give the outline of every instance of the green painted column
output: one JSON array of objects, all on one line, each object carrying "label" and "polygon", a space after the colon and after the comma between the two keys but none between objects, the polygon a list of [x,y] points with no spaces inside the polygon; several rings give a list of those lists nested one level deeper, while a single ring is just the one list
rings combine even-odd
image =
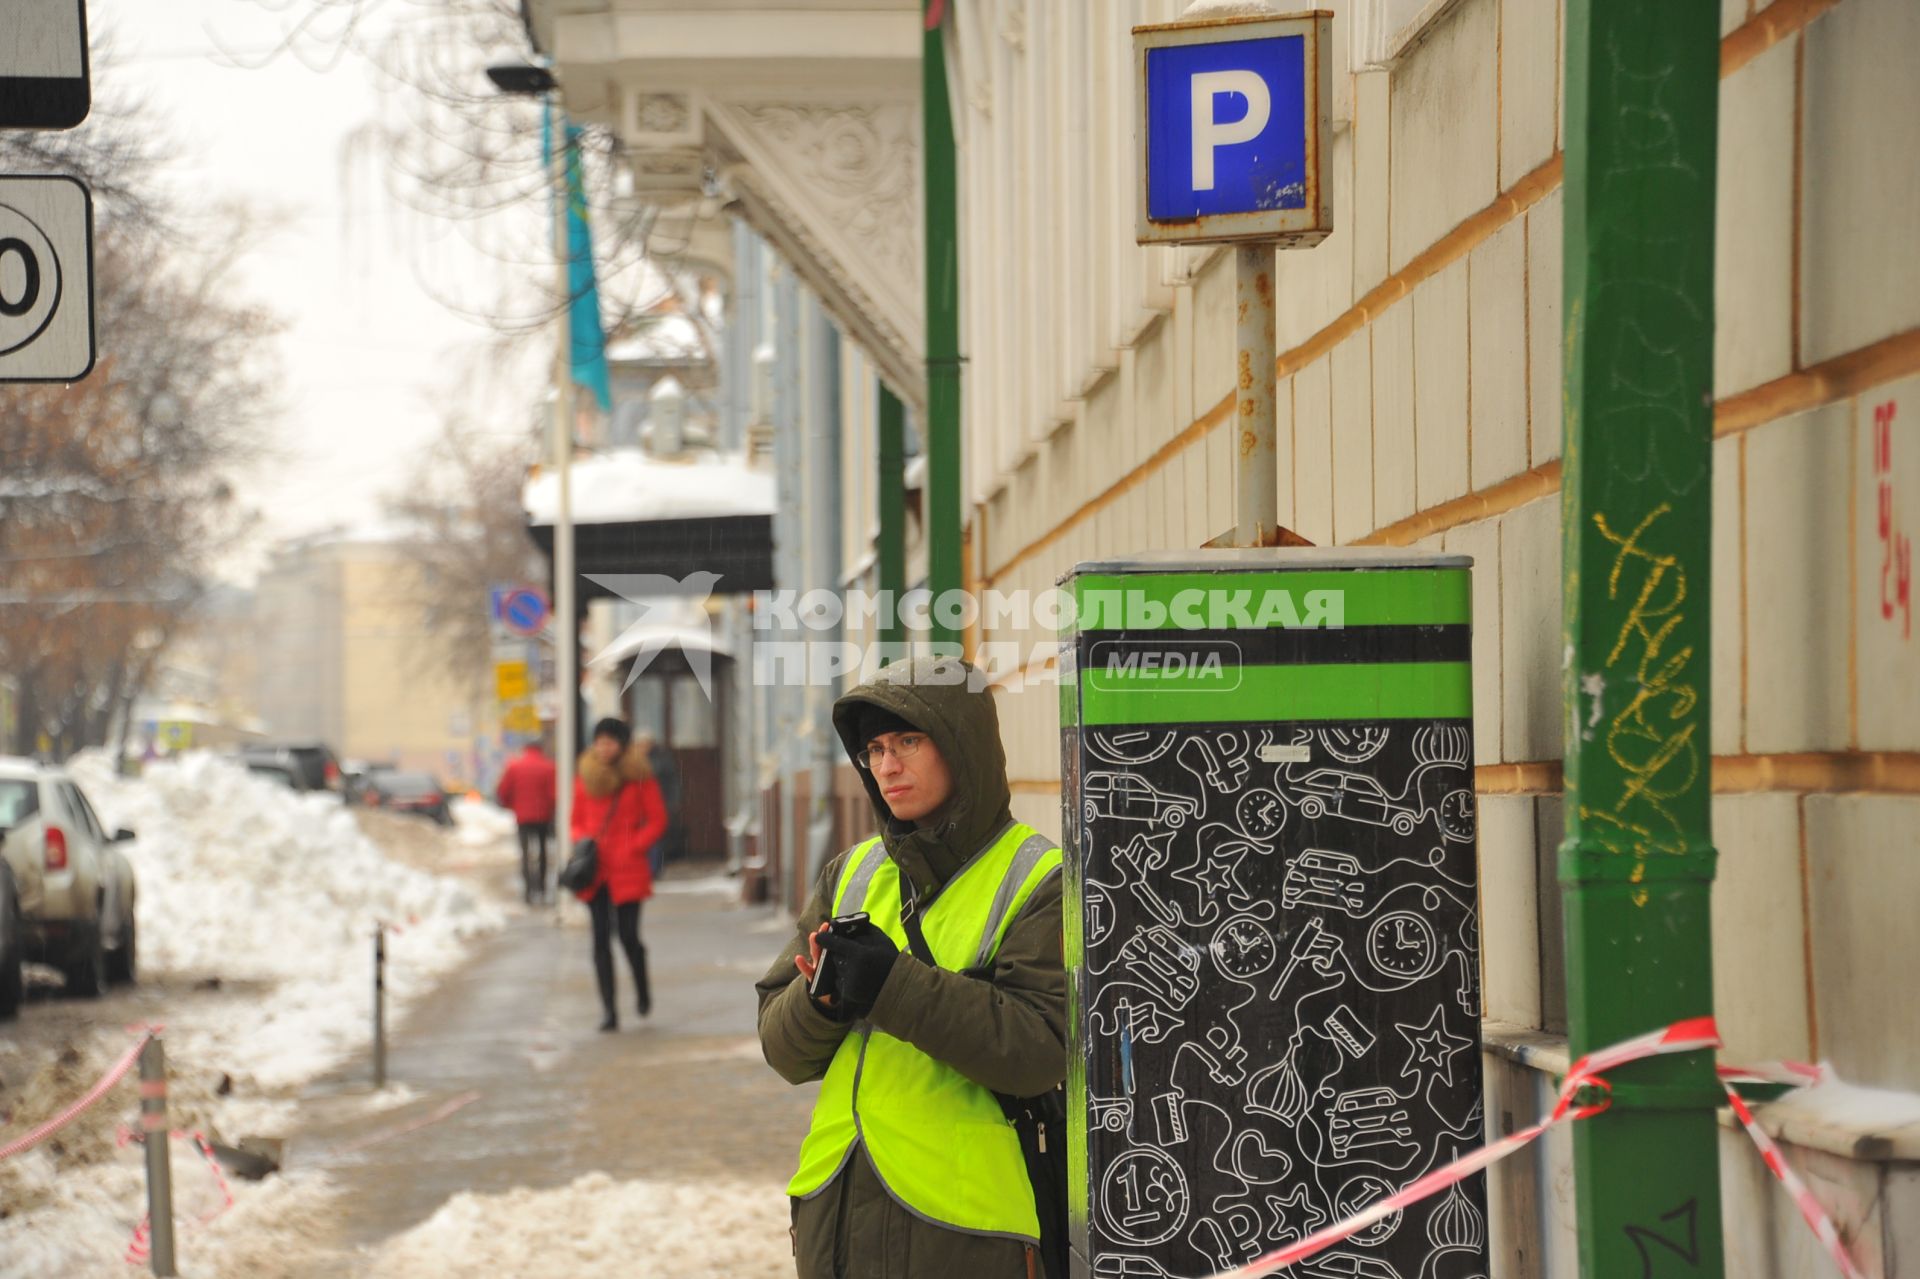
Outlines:
[{"label": "green painted column", "polygon": [[[961,544],[961,394],[956,157],[943,40],[945,0],[926,0],[927,27],[923,45],[923,108],[925,227],[927,411],[926,523],[929,558],[928,584],[936,599],[963,586]],[[930,639],[959,648],[959,630],[939,623],[937,615]]]},{"label": "green painted column", "polygon": [[884,615],[892,620],[882,628],[880,637],[889,659],[905,655],[906,632],[899,620],[898,604],[905,589],[906,570],[904,484],[904,404],[892,390],[881,383],[878,393],[878,470],[877,483],[879,530],[876,552],[878,588],[894,604]]},{"label": "green painted column", "polygon": [[[1564,578],[1566,836],[1558,855],[1565,904],[1569,1032],[1573,1054],[1712,1012],[1710,895],[1716,857],[1710,835],[1709,642],[1714,224],[1719,49],[1717,5],[1666,0],[1568,0],[1566,21]],[[1720,1100],[1710,1052],[1645,1061],[1614,1071],[1612,1109],[1574,1128],[1581,1268],[1587,1279],[1657,1279],[1721,1275],[1722,1249],[1715,1113]]]}]

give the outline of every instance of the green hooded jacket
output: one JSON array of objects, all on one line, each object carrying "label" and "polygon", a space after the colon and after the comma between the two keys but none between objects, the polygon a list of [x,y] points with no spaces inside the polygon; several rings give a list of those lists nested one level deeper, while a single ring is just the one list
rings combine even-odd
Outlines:
[{"label": "green hooded jacket", "polygon": [[[1062,887],[1057,874],[1038,886],[1004,936],[989,982],[926,966],[902,951],[870,1015],[871,1022],[998,1093],[1032,1097],[1059,1083],[1066,1076],[1066,982],[1061,959]],[[957,659],[923,657],[892,664],[835,702],[832,719],[849,757],[865,744],[854,739],[853,708],[863,702],[887,709],[926,733],[948,764],[955,788],[947,803],[916,825],[892,818],[869,771],[860,770],[890,855],[923,901],[1012,820],[1004,754],[992,693],[967,687],[978,673]],[[800,1279],[1011,1279],[1039,1273],[1038,1259],[1017,1241],[964,1234],[927,1222],[892,1198],[861,1151],[813,1198],[794,1201],[795,1252]],[[767,1062],[795,1085],[821,1079],[850,1026],[815,1008],[793,962],[826,918],[848,849],[824,866],[789,942],[758,984],[760,1037]]]}]

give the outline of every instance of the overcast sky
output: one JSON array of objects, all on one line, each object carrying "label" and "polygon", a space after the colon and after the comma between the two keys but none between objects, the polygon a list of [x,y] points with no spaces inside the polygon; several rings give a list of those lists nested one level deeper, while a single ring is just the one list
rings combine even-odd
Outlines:
[{"label": "overcast sky", "polygon": [[[381,500],[406,480],[414,454],[437,434],[444,405],[465,394],[500,435],[519,432],[544,372],[537,344],[505,376],[477,377],[494,334],[439,300],[452,294],[468,304],[495,296],[538,268],[474,249],[460,229],[406,209],[390,195],[378,157],[349,164],[349,138],[394,103],[383,103],[375,70],[352,55],[327,70],[285,55],[256,70],[232,66],[217,48],[239,51],[255,62],[276,44],[290,17],[248,0],[89,0],[90,23],[113,36],[115,62],[95,69],[97,96],[131,84],[145,98],[178,148],[170,179],[190,209],[236,199],[284,217],[284,226],[245,259],[241,286],[282,313],[290,327],[280,343],[285,410],[274,431],[272,460],[242,480],[241,497],[266,517],[265,542],[338,524],[359,525],[378,520]],[[230,570],[243,578],[261,562],[258,552]],[[409,7],[374,4],[377,20]],[[476,50],[474,74],[478,83],[486,57]],[[518,220],[544,217],[538,205]]]}]

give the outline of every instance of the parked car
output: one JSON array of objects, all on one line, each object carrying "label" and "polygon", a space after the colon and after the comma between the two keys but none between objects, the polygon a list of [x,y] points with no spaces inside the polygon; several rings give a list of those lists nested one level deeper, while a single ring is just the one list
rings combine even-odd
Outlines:
[{"label": "parked car", "polygon": [[350,759],[341,762],[340,775],[343,803],[363,803],[364,793],[371,778],[379,773],[396,771],[397,765],[389,761],[385,762]]},{"label": "parked car", "polygon": [[263,758],[242,759],[245,767],[249,773],[291,790],[299,788],[293,765],[287,762],[280,762]]},{"label": "parked car", "polygon": [[4,861],[6,907],[11,913],[6,932],[18,938],[7,945],[4,970],[0,970],[0,1013],[5,1013],[9,994],[18,1002],[20,960],[34,960],[62,969],[70,993],[90,997],[101,995],[110,982],[131,982],[136,974],[136,881],[125,851],[136,836],[128,829],[107,833],[90,803],[65,770],[26,759],[0,757],[0,861]]},{"label": "parked car", "polygon": [[23,965],[25,960],[24,921],[19,910],[17,890],[11,868],[4,859],[5,831],[0,830],[0,1021],[16,1016],[24,995]]},{"label": "parked car", "polygon": [[241,747],[238,753],[240,762],[252,769],[257,761],[285,769],[293,776],[295,789],[305,791],[336,789],[339,785],[341,772],[338,761],[331,749],[322,743],[306,741],[279,743],[249,743]]},{"label": "parked car", "polygon": [[415,813],[430,817],[442,826],[452,826],[453,820],[445,789],[437,779],[425,773],[390,771],[382,771],[367,777],[362,792],[364,805],[398,812]]}]

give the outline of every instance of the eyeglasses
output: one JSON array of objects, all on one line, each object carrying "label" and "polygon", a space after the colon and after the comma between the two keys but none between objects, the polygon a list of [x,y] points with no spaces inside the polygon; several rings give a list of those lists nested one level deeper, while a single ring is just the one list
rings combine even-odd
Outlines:
[{"label": "eyeglasses", "polygon": [[895,760],[903,763],[915,755],[927,739],[924,734],[904,733],[897,736],[891,748],[882,743],[864,747],[855,753],[855,759],[860,767],[871,770],[876,760],[891,755]]}]

